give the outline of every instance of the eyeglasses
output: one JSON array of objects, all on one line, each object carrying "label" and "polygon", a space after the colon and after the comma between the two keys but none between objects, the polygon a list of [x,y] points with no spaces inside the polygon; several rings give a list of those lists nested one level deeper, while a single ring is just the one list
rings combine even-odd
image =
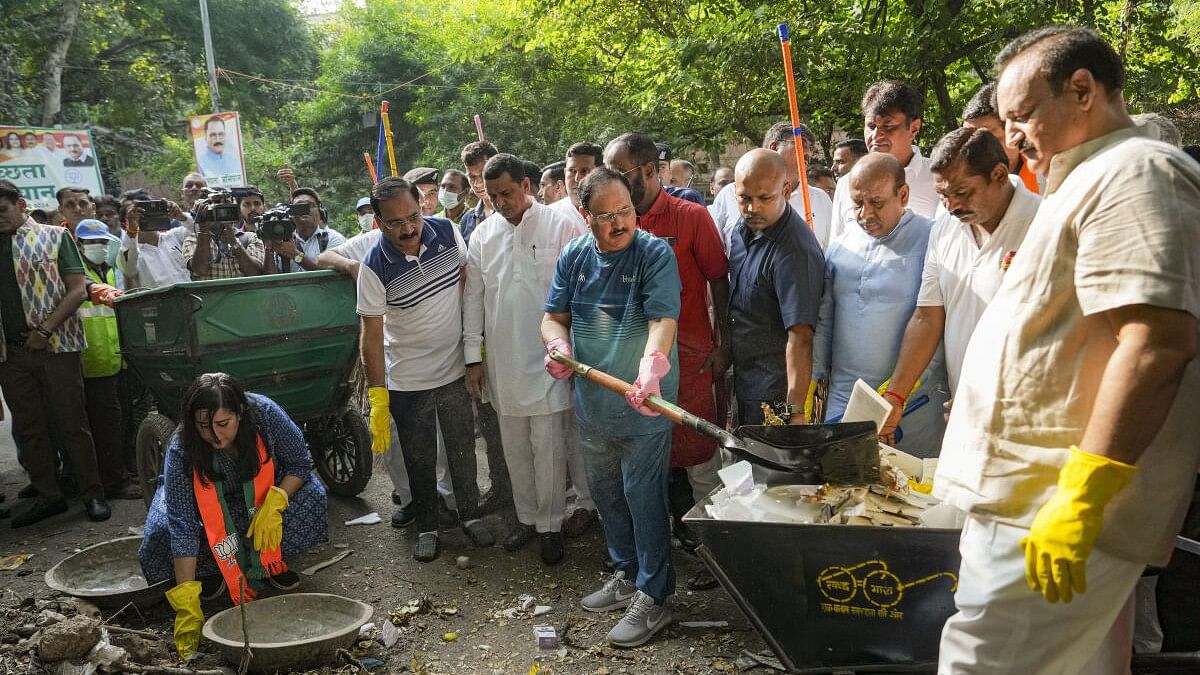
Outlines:
[{"label": "eyeglasses", "polygon": [[628,178],[629,174],[639,170],[642,166],[635,166],[628,170],[620,172],[622,176]]},{"label": "eyeglasses", "polygon": [[389,229],[405,224],[415,227],[422,222],[422,213],[419,211],[405,218],[386,221],[382,224]]},{"label": "eyeglasses", "polygon": [[619,218],[625,217],[633,213],[634,207],[631,205],[614,212],[604,213],[589,213],[592,219],[603,225],[611,225]]}]

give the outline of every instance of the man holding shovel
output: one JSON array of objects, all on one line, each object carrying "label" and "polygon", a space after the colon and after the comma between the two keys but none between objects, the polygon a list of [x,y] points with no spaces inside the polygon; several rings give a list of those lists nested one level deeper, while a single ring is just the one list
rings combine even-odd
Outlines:
[{"label": "man holding shovel", "polygon": [[[675,259],[668,243],[638,228],[629,183],[621,173],[599,166],[580,183],[580,197],[591,231],[567,244],[559,258],[546,303],[541,333],[549,354],[577,355],[583,361],[626,381],[635,380],[635,390],[626,394],[628,405],[593,382],[576,380],[575,409],[591,493],[599,511],[615,573],[604,585],[581,601],[585,610],[600,612],[628,608],[624,618],[607,634],[608,642],[620,647],[641,646],[672,620],[667,603],[674,590],[666,493],[672,423],[642,405],[651,394],[674,401],[679,387],[675,337],[682,288]],[[547,369],[557,380],[569,377],[573,370],[547,357]]]}]

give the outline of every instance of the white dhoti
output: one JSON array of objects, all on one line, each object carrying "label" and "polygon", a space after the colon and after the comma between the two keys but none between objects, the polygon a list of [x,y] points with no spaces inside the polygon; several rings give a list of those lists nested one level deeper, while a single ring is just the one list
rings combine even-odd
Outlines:
[{"label": "white dhoti", "polygon": [[522,524],[535,526],[537,533],[559,532],[565,515],[566,490],[565,482],[568,446],[568,430],[574,424],[573,413],[570,409],[550,414],[518,417],[499,415],[499,424],[517,517]]},{"label": "white dhoti", "polygon": [[1145,566],[1094,550],[1088,558],[1086,570],[1087,592],[1075,595],[1070,603],[1048,603],[1040,593],[1030,590],[1025,579],[1025,557],[1020,542],[1029,533],[1028,529],[968,516],[959,542],[962,559],[955,602],[959,611],[947,620],[941,636],[938,675],[1025,673],[1041,675],[1116,675],[1130,673],[1134,612],[1133,592]]}]

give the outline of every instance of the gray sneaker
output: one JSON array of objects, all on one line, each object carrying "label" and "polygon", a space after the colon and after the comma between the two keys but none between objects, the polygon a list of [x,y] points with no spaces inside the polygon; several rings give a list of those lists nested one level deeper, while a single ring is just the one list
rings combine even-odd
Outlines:
[{"label": "gray sneaker", "polygon": [[635,584],[624,579],[624,571],[618,571],[609,577],[600,589],[583,598],[581,605],[584,610],[595,612],[606,612],[627,607],[637,591]]},{"label": "gray sneaker", "polygon": [[666,604],[656,605],[653,599],[641,591],[637,591],[624,616],[607,634],[607,641],[614,646],[623,647],[637,647],[647,642],[658,632],[671,623],[672,615]]}]

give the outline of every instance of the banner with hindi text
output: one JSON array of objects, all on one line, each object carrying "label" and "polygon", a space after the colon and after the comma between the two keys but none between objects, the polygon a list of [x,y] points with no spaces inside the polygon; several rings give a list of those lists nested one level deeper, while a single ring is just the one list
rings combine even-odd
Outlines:
[{"label": "banner with hindi text", "polygon": [[22,193],[30,208],[57,209],[55,194],[59,189],[69,186],[86,188],[93,196],[103,193],[103,184],[95,146],[89,130],[59,129],[31,127],[0,126],[0,178],[14,182]]}]

